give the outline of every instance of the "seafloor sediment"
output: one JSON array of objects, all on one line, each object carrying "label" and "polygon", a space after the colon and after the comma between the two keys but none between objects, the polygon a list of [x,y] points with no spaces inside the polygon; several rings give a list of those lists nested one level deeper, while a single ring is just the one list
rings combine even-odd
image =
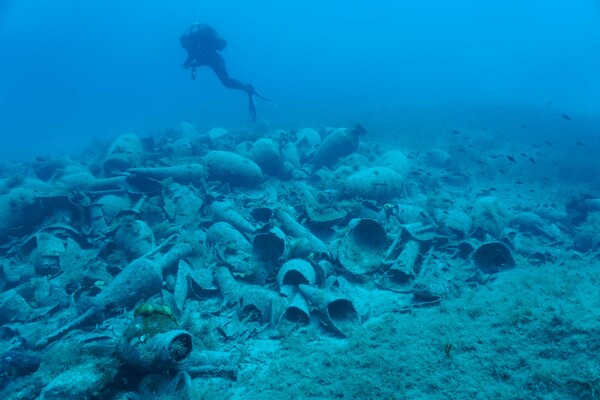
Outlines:
[{"label": "seafloor sediment", "polygon": [[593,182],[567,181],[554,176],[556,158],[539,152],[510,152],[474,131],[468,149],[433,146],[421,151],[376,141],[363,127],[288,130],[216,128],[202,133],[186,122],[163,136],[144,138],[128,133],[105,145],[97,145],[76,156],[45,157],[2,166],[0,180],[0,342],[0,395],[6,399],[373,399],[592,399],[600,397],[600,280],[597,273],[600,238],[600,199],[590,192]]}]

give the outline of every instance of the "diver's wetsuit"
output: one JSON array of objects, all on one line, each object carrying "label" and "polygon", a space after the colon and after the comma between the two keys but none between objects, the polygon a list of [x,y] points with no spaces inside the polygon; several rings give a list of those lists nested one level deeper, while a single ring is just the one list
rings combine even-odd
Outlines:
[{"label": "diver's wetsuit", "polygon": [[211,68],[222,83],[227,88],[241,90],[248,94],[249,98],[250,117],[251,121],[256,121],[256,111],[253,99],[253,95],[259,95],[251,84],[245,83],[230,77],[227,71],[224,59],[219,52],[225,48],[227,44],[226,40],[216,32],[213,28],[206,24],[193,23],[180,38],[181,46],[187,51],[188,56],[183,65],[184,68],[191,68],[191,73],[192,79],[195,79],[196,73],[195,71],[196,67],[205,66]]}]

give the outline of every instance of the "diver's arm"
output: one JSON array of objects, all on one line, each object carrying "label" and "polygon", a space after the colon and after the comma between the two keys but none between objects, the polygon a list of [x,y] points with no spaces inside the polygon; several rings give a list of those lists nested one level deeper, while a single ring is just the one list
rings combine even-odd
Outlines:
[{"label": "diver's arm", "polygon": [[182,65],[182,67],[186,69],[191,67],[194,61],[194,58],[188,50],[188,54],[186,59]]},{"label": "diver's arm", "polygon": [[196,66],[197,60],[196,62],[195,56],[194,58],[188,50],[188,55],[182,66],[182,67],[186,69],[190,68],[191,70],[191,79],[194,80],[196,79]]}]

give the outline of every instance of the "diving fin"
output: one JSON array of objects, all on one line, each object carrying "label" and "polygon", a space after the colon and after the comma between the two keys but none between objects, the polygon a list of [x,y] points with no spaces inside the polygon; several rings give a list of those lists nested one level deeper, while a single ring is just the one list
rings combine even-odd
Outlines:
[{"label": "diving fin", "polygon": [[268,103],[275,107],[279,107],[277,103],[270,99],[265,97],[261,93],[256,90],[252,84],[246,84],[249,97],[249,118],[251,122],[255,122],[257,118],[256,111],[256,106],[254,100],[254,96],[255,96]]},{"label": "diving fin", "polygon": [[268,98],[267,98],[261,94],[255,89],[254,90],[254,95],[266,102],[274,106],[275,107],[279,107],[277,103],[276,103],[272,100]]},{"label": "diving fin", "polygon": [[253,96],[251,95],[249,95],[249,118],[250,122],[255,122],[257,118],[256,108]]}]

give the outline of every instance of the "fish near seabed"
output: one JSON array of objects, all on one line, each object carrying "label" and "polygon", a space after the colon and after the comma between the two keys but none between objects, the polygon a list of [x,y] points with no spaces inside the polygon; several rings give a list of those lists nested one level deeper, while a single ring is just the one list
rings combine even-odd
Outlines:
[{"label": "fish near seabed", "polygon": [[568,115],[563,113],[562,115],[561,113],[561,117],[566,120],[568,121],[572,121],[573,120],[571,116]]}]

